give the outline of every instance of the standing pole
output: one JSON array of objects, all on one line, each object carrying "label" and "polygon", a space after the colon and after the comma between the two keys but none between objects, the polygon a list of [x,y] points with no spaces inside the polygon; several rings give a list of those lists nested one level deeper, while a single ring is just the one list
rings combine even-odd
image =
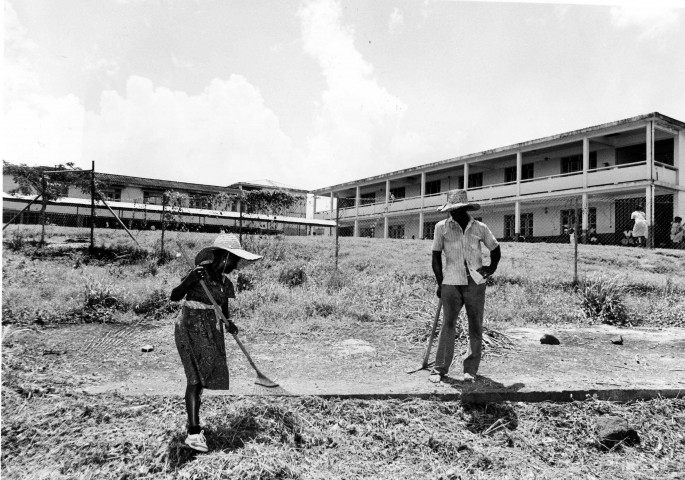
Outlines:
[{"label": "standing pole", "polygon": [[336,201],[336,214],[335,237],[335,264],[336,272],[338,269],[339,246],[339,209],[340,203],[338,198],[333,199]]},{"label": "standing pole", "polygon": [[578,284],[578,220],[579,212],[577,206],[577,198],[575,198],[574,225],[574,271],[573,284],[574,286]]},{"label": "standing pole", "polygon": [[242,235],[243,213],[243,202],[242,185],[240,188],[239,211],[239,240],[242,246]]},{"label": "standing pole", "polygon": [[94,248],[94,234],[95,212],[95,173],[94,160],[92,161],[91,178],[91,204],[90,227],[90,253],[92,253]]},{"label": "standing pole", "polygon": [[166,191],[162,197],[162,206],[161,231],[161,246],[160,259],[164,259],[164,248],[165,226],[166,208],[167,198]]},{"label": "standing pole", "polygon": [[46,212],[47,202],[45,193],[47,188],[47,185],[44,172],[42,172],[41,175],[42,200],[41,215],[41,226],[42,224],[41,233],[40,246],[43,247],[44,245],[45,230],[46,216]]}]

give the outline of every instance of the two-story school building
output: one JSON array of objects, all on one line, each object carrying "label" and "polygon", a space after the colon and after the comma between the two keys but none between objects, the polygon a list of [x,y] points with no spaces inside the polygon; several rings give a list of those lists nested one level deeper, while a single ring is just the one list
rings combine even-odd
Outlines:
[{"label": "two-story school building", "polygon": [[[200,231],[213,232],[236,229],[250,233],[283,233],[291,235],[306,235],[314,229],[331,228],[334,223],[330,221],[306,218],[307,191],[268,181],[235,183],[227,186],[219,186],[114,174],[94,172],[95,178],[100,186],[99,190],[105,200],[106,204],[97,200],[91,205],[90,194],[73,185],[69,185],[61,198],[48,202],[46,212],[50,223],[63,226],[82,227],[90,225],[91,218],[97,228],[118,228],[118,222],[114,220],[113,213],[129,228],[138,229],[161,228],[162,219],[165,215],[167,228],[184,228]],[[300,198],[288,211],[276,216],[256,211],[248,207],[241,209],[239,199],[227,205],[213,205],[212,198],[221,194],[234,195],[242,191],[265,190],[283,190]],[[3,223],[8,222],[18,215],[13,223],[34,224],[41,222],[41,204],[37,201],[24,211],[35,195],[25,196],[12,193],[18,186],[10,175],[3,174]],[[162,200],[165,192],[175,192],[185,196],[183,208],[174,208],[172,216],[166,211]],[[91,171],[81,171],[57,174],[61,181],[68,183],[69,175],[81,175],[90,178]],[[170,216],[174,220],[169,226]],[[95,215],[91,216],[91,207]]]},{"label": "two-story school building", "polygon": [[314,190],[315,197],[330,197],[330,208],[314,213],[318,219],[339,219],[340,235],[386,238],[432,238],[434,225],[447,215],[436,210],[446,202],[446,192],[458,188],[467,188],[469,200],[481,204],[481,210],[477,214],[500,240],[560,241],[571,224],[578,224],[584,234],[589,231],[603,243],[621,244],[627,230],[632,228],[631,212],[641,206],[645,212],[650,229],[649,243],[654,246],[664,245],[668,242],[670,223],[675,214],[685,218],[685,123],[655,112],[622,120],[445,160]]}]

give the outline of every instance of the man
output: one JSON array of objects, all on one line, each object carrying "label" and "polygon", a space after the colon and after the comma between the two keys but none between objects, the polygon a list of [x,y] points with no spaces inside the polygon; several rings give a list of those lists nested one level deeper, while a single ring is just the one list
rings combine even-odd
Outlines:
[{"label": "man", "polygon": [[[465,306],[468,319],[470,348],[468,356],[463,360],[464,381],[475,381],[481,357],[484,306],[485,302],[486,279],[493,275],[496,270],[501,257],[500,247],[494,236],[485,224],[473,219],[468,212],[478,210],[480,206],[474,203],[468,203],[466,190],[453,190],[447,194],[447,203],[438,211],[449,212],[450,217],[436,224],[432,251],[432,267],[438,285],[436,295],[442,299],[444,318],[439,337],[435,365],[429,378],[430,382],[438,382],[448,373],[454,354],[457,319],[462,306]],[[490,251],[490,266],[482,266],[481,243]],[[444,271],[442,263],[443,252],[446,259]]]},{"label": "man", "polygon": [[683,219],[679,216],[675,216],[671,226],[670,237],[673,247],[678,248],[680,243],[682,242],[685,235],[685,228],[681,223]]}]

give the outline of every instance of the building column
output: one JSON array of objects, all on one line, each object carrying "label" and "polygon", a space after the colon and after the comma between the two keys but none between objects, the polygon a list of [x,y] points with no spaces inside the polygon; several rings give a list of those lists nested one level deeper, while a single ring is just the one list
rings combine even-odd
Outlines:
[{"label": "building column", "polygon": [[650,183],[646,189],[646,195],[645,212],[647,219],[648,229],[647,248],[654,248],[654,122],[651,121],[646,124],[646,165],[648,176]]},{"label": "building column", "polygon": [[425,207],[424,206],[424,202],[426,182],[426,174],[425,172],[421,172],[421,185],[420,189],[421,201],[421,208]]},{"label": "building column", "polygon": [[466,191],[469,187],[468,176],[469,178],[469,165],[470,164],[466,163],[464,165],[464,188]]},{"label": "building column", "polygon": [[520,196],[520,192],[522,175],[522,152],[517,150],[516,155],[516,193],[517,197]]},{"label": "building column", "polygon": [[355,214],[354,231],[353,236],[355,237],[359,237],[359,232],[358,219],[359,215],[360,199],[360,186],[356,186],[355,207]]},{"label": "building column", "polygon": [[[674,165],[677,170],[676,184],[681,188],[685,188],[685,130],[681,130],[675,138],[674,141]],[[674,193],[674,216],[680,216],[681,218],[685,218],[685,191],[677,190]]]},{"label": "building column", "polygon": [[[330,218],[331,220],[335,220],[335,210],[334,206],[335,200],[334,192],[332,190],[330,193]],[[329,228],[329,235],[332,236],[333,234],[333,227]]]},{"label": "building column", "polygon": [[581,226],[581,235],[580,239],[581,243],[586,244],[587,242],[587,234],[589,226],[588,227],[589,216],[588,194],[583,192],[581,202],[582,204],[581,217],[582,215]]},{"label": "building column", "polygon": [[419,233],[418,237],[419,239],[423,239],[424,237],[423,233],[424,227],[424,213],[422,210],[419,214],[419,229],[418,233]]},{"label": "building column", "polygon": [[385,200],[384,223],[384,233],[383,238],[387,239],[388,237],[389,224],[388,219],[388,213],[390,194],[390,180],[386,178],[385,193]]},{"label": "building column", "polygon": [[312,218],[316,218],[317,199],[317,195],[315,193],[313,196],[313,207]]},{"label": "building column", "polygon": [[584,137],[582,141],[582,151],[583,171],[582,169],[583,177],[583,188],[587,189],[589,184],[588,180],[589,170],[589,138]]},{"label": "building column", "polygon": [[515,241],[518,241],[520,236],[520,202],[518,199],[515,203],[515,232],[514,237]]}]

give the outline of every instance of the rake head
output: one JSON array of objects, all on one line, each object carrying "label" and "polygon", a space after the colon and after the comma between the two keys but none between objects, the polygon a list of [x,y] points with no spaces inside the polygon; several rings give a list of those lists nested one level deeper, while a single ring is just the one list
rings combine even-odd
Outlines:
[{"label": "rake head", "polygon": [[274,382],[264,375],[260,373],[258,373],[255,383],[253,387],[253,395],[287,396],[292,394]]}]

